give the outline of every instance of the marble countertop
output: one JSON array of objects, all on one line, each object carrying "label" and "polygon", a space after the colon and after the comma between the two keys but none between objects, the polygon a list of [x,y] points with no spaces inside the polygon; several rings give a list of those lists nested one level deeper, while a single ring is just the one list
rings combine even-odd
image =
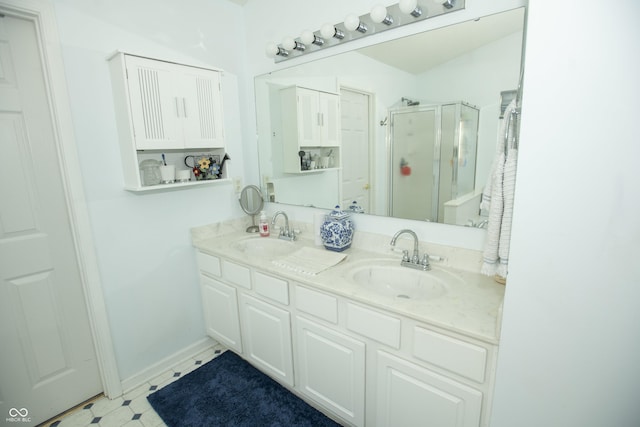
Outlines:
[{"label": "marble countertop", "polygon": [[[425,245],[429,254],[442,256],[442,261],[431,261],[433,271],[440,276],[445,275],[454,279],[446,282],[446,293],[433,299],[416,300],[385,296],[353,281],[350,277],[353,267],[367,265],[400,265],[401,254],[390,250],[389,243],[391,236],[383,236],[370,233],[356,233],[352,247],[340,253],[347,256],[342,262],[315,275],[311,275],[290,270],[274,263],[286,256],[276,253],[256,255],[241,249],[237,242],[244,239],[277,239],[277,232],[268,237],[245,233],[246,222],[238,220],[195,228],[191,230],[193,245],[200,251],[225,258],[304,285],[341,296],[422,322],[494,344],[498,343],[501,318],[501,308],[505,287],[492,279],[479,273],[479,254],[447,247],[432,247],[421,242],[421,254]],[[310,247],[324,250],[323,246],[316,246],[309,231],[311,226],[306,223],[293,225],[302,231],[298,240],[292,243],[296,248]],[[407,240],[402,248],[409,248],[413,243]]]}]

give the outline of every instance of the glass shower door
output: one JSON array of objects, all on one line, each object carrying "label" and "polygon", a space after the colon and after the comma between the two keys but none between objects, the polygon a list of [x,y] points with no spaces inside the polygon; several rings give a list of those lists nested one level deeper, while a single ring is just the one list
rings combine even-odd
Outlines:
[{"label": "glass shower door", "polygon": [[439,162],[435,156],[437,139],[436,114],[436,108],[423,109],[418,110],[393,112],[391,116],[391,168],[390,215],[397,218],[433,221],[437,221],[437,183],[434,176],[434,166]]}]

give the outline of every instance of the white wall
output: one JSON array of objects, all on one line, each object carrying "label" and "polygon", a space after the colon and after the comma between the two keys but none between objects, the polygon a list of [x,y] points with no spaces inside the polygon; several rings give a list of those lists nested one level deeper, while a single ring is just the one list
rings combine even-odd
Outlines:
[{"label": "white wall", "polygon": [[246,65],[235,44],[227,42],[235,39],[240,46],[244,40],[244,26],[240,6],[224,1],[191,0],[188,5],[169,0],[153,0],[94,2],[79,0],[53,0],[59,29],[77,144],[107,310],[121,379],[126,379],[205,337],[195,260],[189,232],[189,228],[242,215],[230,183],[178,191],[135,194],[124,191],[110,78],[106,58],[117,49],[170,59],[214,65],[226,70],[223,80],[226,137],[228,142],[230,176],[242,176],[244,172],[242,113],[238,101],[238,95],[246,94]]},{"label": "white wall", "polygon": [[492,427],[603,427],[636,427],[640,425],[640,266],[637,258],[640,254],[640,148],[637,125],[640,114],[640,28],[637,24],[640,6],[635,0],[624,0],[600,9],[589,1],[582,7],[570,2],[554,2],[551,8],[543,2],[531,2],[527,42],[520,152],[509,272],[504,311]]}]

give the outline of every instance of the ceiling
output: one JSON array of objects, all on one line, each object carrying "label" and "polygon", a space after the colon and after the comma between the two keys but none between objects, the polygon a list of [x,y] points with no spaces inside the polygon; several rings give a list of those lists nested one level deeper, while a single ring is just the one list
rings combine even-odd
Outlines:
[{"label": "ceiling", "polygon": [[446,62],[498,39],[523,30],[524,12],[521,8],[510,11],[488,16],[475,20],[465,22],[367,47],[358,49],[358,52],[377,60],[410,73],[419,74],[426,71],[435,66]]}]

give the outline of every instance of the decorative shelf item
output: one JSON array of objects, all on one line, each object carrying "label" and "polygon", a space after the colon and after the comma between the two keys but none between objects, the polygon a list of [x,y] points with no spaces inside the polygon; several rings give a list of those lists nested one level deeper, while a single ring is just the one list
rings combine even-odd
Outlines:
[{"label": "decorative shelf item", "polygon": [[327,215],[324,222],[321,226],[320,233],[323,243],[326,249],[338,252],[348,249],[351,245],[354,231],[354,225],[349,213],[342,211],[338,205]]}]

